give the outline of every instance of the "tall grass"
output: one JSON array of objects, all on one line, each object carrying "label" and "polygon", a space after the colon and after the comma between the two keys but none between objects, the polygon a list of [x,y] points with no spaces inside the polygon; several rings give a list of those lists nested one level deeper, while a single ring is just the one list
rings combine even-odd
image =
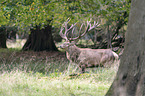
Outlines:
[{"label": "tall grass", "polygon": [[[79,74],[79,68],[74,64],[70,64],[68,60],[66,58],[64,53],[60,52],[36,52],[30,51],[24,52],[19,50],[11,49],[0,49],[0,96],[104,96],[111,84],[113,80],[117,70],[114,68],[93,68],[87,69],[87,73],[83,74]],[[73,73],[77,73],[79,75],[73,76],[68,76]]]}]

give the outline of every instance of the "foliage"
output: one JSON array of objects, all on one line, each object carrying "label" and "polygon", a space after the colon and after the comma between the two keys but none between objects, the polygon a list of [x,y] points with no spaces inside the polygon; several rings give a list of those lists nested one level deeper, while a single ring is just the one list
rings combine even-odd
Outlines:
[{"label": "foliage", "polygon": [[40,24],[43,26],[48,23],[48,20],[54,20],[53,24],[57,24],[69,17],[72,17],[73,19],[73,13],[78,13],[74,11],[71,10],[77,10],[75,9],[77,8],[73,9],[74,4],[77,5],[74,1],[74,3],[65,1],[66,0],[62,1],[52,0],[51,1],[47,0],[43,1],[44,0],[34,0],[30,1],[18,0],[8,0],[4,1],[0,4],[4,7],[1,7],[1,10],[6,11],[8,12],[7,15],[11,17],[7,19],[12,21],[8,22],[10,23],[20,27],[25,27],[30,26],[28,27],[33,27]]},{"label": "foliage", "polygon": [[0,5],[1,5],[0,8],[0,19],[1,17],[0,22],[0,28],[1,26],[1,25],[5,25],[9,22],[10,18],[10,12],[6,10],[8,10],[6,6],[1,4]]},{"label": "foliage", "polygon": [[[105,1],[101,0],[81,0],[77,1],[67,0],[60,0],[62,1],[56,0],[26,0],[28,1],[22,0],[4,0],[6,1],[1,1],[0,5],[4,7],[1,7],[2,16],[7,17],[7,20],[11,20],[10,24],[11,23],[18,26],[23,27],[29,26],[32,27],[39,24],[44,25],[48,23],[48,20],[52,20],[54,25],[60,25],[65,20],[69,17],[73,20],[83,20],[87,18],[96,18],[102,16],[106,18],[107,19],[113,19],[115,20],[117,16],[122,16],[124,11],[127,11],[128,13],[129,7],[128,9],[129,5],[123,0],[109,0]],[[5,15],[2,14],[6,13],[5,14]]]},{"label": "foliage", "polygon": [[98,17],[100,21],[101,26],[94,31],[90,32],[89,37],[90,38],[91,38],[94,43],[97,49],[98,48],[109,48],[109,47],[108,45],[112,43],[112,45],[110,45],[110,47],[123,47],[122,43],[124,42],[124,36],[127,28],[126,27],[127,25],[131,1],[129,0],[106,0],[108,1],[101,0],[97,0],[100,6],[96,13],[95,12],[93,16],[94,18]]},{"label": "foliage", "polygon": [[[30,28],[35,28],[36,25],[38,25],[42,28],[49,23],[54,27],[52,28],[57,28],[59,29],[62,24],[67,18],[71,18],[70,24],[74,23],[75,22],[83,22],[88,20],[97,21],[100,23],[100,29],[96,29],[99,34],[97,34],[97,35],[102,34],[98,37],[103,36],[103,40],[99,40],[99,41],[103,41],[103,44],[102,44],[101,48],[103,48],[102,46],[105,46],[109,40],[108,39],[107,34],[111,34],[111,41],[119,35],[123,38],[126,28],[123,27],[127,25],[128,19],[128,15],[130,8],[130,4],[131,0],[4,0],[0,2],[1,9],[0,7],[1,16],[3,19],[0,18],[0,25],[2,25],[17,26],[21,34],[29,31]],[[90,31],[90,36],[93,40],[95,44],[98,39],[94,39],[96,35],[95,30],[94,32],[93,30],[91,33]],[[58,32],[60,30],[56,30],[58,34]],[[102,42],[98,42],[101,44]]]}]

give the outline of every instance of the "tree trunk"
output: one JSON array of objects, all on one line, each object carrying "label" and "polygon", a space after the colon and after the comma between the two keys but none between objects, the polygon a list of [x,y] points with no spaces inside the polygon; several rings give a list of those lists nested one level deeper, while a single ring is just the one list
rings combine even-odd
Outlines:
[{"label": "tree trunk", "polygon": [[6,45],[6,38],[7,40],[6,33],[6,28],[4,27],[0,27],[0,48],[7,48]]},{"label": "tree trunk", "polygon": [[126,34],[125,47],[125,49],[122,57],[117,75],[113,83],[107,93],[106,96],[145,96],[145,0],[132,0],[131,10],[130,13],[129,17],[128,30]]},{"label": "tree trunk", "polygon": [[52,34],[51,31],[52,27],[50,25],[46,25],[44,29],[40,29],[39,25],[38,27],[37,25],[35,29],[31,29],[31,34],[30,34],[28,39],[22,49],[22,50],[26,50],[41,51],[45,51],[43,50],[48,51],[58,51],[53,40]]},{"label": "tree trunk", "polygon": [[111,36],[110,27],[109,29],[109,25],[108,23],[107,30],[107,39],[108,43],[107,41],[108,45],[107,43],[107,49],[111,48],[112,49]]}]

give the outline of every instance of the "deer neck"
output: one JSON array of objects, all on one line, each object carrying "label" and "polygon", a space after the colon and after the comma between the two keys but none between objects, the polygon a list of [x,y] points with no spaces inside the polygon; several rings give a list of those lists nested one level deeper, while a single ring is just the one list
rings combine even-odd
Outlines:
[{"label": "deer neck", "polygon": [[80,49],[75,45],[71,46],[70,45],[67,52],[70,54],[73,54],[75,52],[80,53]]},{"label": "deer neck", "polygon": [[66,50],[68,59],[71,59],[73,61],[77,61],[78,58],[81,52],[81,50],[75,45],[71,46],[70,45],[68,49],[67,52]]}]

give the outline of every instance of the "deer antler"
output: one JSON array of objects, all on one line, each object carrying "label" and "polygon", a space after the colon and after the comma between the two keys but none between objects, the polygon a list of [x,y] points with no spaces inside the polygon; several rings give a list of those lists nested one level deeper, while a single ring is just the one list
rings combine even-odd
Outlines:
[{"label": "deer antler", "polygon": [[81,38],[82,37],[88,32],[98,26],[99,26],[98,21],[96,24],[95,20],[93,26],[91,25],[90,21],[87,21],[87,26],[85,32],[81,34],[81,31],[84,24],[82,24],[79,30],[79,36],[74,38],[69,38],[69,40],[76,40]]},{"label": "deer antler", "polygon": [[[63,26],[62,26],[60,31],[59,34],[63,39],[66,39],[66,41],[68,41],[68,39],[67,36],[66,36],[67,34],[72,29],[72,33],[74,31],[74,26],[78,23],[72,24],[71,27],[69,29],[67,29],[67,25],[70,20],[69,17],[66,22],[64,22]],[[65,27],[65,33],[64,34],[62,32]],[[73,28],[73,29],[72,29]]]},{"label": "deer antler", "polygon": [[[60,35],[63,39],[66,39],[66,41],[73,41],[78,39],[85,35],[88,32],[96,27],[97,26],[99,25],[98,22],[97,23],[94,21],[93,27],[91,24],[90,21],[87,21],[87,26],[85,32],[81,34],[81,31],[84,24],[81,25],[80,29],[79,29],[79,36],[76,37],[74,38],[67,38],[67,36],[66,35],[68,34],[69,31],[72,29],[72,33],[74,32],[74,28],[75,28],[75,26],[77,23],[71,25],[71,27],[69,29],[67,27],[68,22],[71,20],[68,18],[67,21],[64,23],[63,26],[61,27],[60,33],[59,33]],[[65,33],[64,34],[62,32],[65,27]],[[73,28],[73,29],[72,28]]]}]

